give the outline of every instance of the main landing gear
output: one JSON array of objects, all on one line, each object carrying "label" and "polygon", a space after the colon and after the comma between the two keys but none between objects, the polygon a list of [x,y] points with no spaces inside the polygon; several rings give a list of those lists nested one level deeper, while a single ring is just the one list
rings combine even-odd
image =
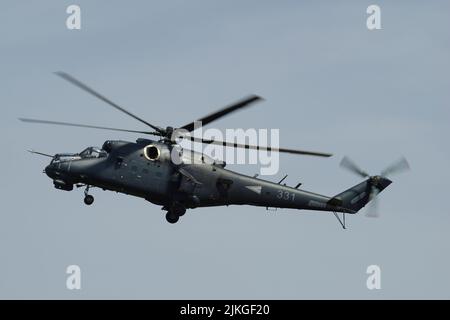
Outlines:
[{"label": "main landing gear", "polygon": [[84,193],[85,197],[84,198],[84,203],[87,205],[92,205],[94,201],[94,197],[93,196],[88,194],[89,190],[89,185],[87,185],[85,190]]},{"label": "main landing gear", "polygon": [[167,211],[166,216],[166,221],[172,224],[178,222],[179,218],[180,217],[184,215],[186,211],[186,209],[183,205],[178,203],[175,203],[170,206],[171,207],[166,208]]}]

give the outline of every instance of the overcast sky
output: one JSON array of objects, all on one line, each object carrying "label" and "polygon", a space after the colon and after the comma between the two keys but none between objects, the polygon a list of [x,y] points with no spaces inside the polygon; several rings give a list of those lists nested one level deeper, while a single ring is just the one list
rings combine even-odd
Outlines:
[{"label": "overcast sky", "polygon": [[[0,243],[0,298],[100,298],[201,299],[400,298],[450,298],[450,216],[447,202],[449,174],[450,4],[443,1],[380,1],[382,30],[369,31],[366,26],[366,9],[373,1],[202,1],[76,1],[81,7],[82,30],[68,30],[65,26],[67,1],[2,1],[0,15],[1,180]],[[366,219],[363,211],[347,219],[348,227],[344,232],[332,214],[293,210],[267,211],[263,208],[243,206],[189,210],[177,225],[168,225],[160,208],[141,199],[94,189],[95,202],[90,208],[83,204],[83,189],[66,192],[53,189],[52,181],[41,172],[49,159],[26,153],[30,147],[46,153],[76,152],[109,139],[136,140],[137,135],[20,123],[17,117],[31,117],[139,129],[147,128],[51,74],[59,69],[69,72],[150,122],[163,126],[184,124],[250,93],[262,95],[266,101],[213,124],[218,128],[280,128],[280,145],[335,153],[330,159],[282,155],[279,173],[265,178],[276,182],[286,173],[289,186],[302,182],[302,188],[332,196],[361,181],[338,166],[343,155],[349,155],[373,175],[404,154],[413,169],[408,173],[392,177],[394,183],[380,195],[381,219]],[[73,264],[82,267],[82,290],[66,290],[66,267]],[[366,289],[367,265],[380,265],[382,290]],[[228,168],[247,174],[258,172],[258,166],[233,165]]]}]

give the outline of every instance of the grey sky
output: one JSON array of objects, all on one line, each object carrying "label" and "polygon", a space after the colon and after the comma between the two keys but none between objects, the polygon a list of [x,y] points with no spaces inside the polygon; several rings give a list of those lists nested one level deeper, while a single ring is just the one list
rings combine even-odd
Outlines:
[{"label": "grey sky", "polygon": [[[450,4],[441,1],[297,1],[76,1],[82,7],[82,31],[69,31],[65,27],[67,1],[2,1],[0,15],[0,83],[2,171],[0,229],[0,298],[290,298],[450,298],[450,217],[446,202],[450,177],[448,167],[450,43]],[[208,208],[188,211],[178,225],[168,225],[160,208],[137,198],[95,190],[96,204],[87,208],[82,201],[82,190],[64,192],[54,189],[50,180],[41,172],[48,160],[25,152],[29,147],[45,152],[77,152],[90,145],[101,145],[104,140],[118,138],[133,141],[136,135],[19,123],[17,117],[23,116],[140,129],[139,124],[54,76],[56,70],[67,71],[152,123],[164,126],[183,124],[252,92],[267,98],[265,102],[217,122],[217,128],[280,128],[281,146],[334,152],[334,158],[322,159],[281,155],[281,172],[267,179],[275,181],[288,172],[287,184],[294,185],[301,180],[305,189],[333,196],[360,180],[337,167],[342,155],[349,155],[372,174],[402,155],[407,156],[413,171],[393,178],[394,182],[380,197],[382,216],[379,220],[364,218],[364,211],[348,219],[349,229],[344,232],[331,214],[286,210],[273,212],[251,207]],[[65,268],[72,263],[82,268],[82,290],[75,292],[65,289]],[[366,27],[366,7],[375,2],[382,8],[382,31],[369,31]],[[365,269],[370,264],[379,264],[382,270],[382,290],[367,291]],[[252,175],[258,167],[233,165],[229,168]]]}]

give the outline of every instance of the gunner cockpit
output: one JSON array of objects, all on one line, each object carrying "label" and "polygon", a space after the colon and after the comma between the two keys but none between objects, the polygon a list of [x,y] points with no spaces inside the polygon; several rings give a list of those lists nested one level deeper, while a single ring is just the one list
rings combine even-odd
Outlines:
[{"label": "gunner cockpit", "polygon": [[85,159],[90,159],[107,157],[108,153],[104,150],[100,148],[96,147],[88,147],[81,152],[79,153],[64,153],[56,154],[52,160],[51,163],[56,163],[76,160]]}]

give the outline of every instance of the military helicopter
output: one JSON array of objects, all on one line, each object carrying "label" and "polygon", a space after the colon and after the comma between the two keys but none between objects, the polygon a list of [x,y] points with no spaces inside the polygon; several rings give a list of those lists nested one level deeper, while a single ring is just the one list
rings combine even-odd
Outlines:
[{"label": "military helicopter", "polygon": [[[301,183],[292,188],[282,183],[284,178],[277,183],[242,174],[225,169],[226,163],[215,160],[205,154],[181,148],[178,143],[179,139],[187,139],[194,142],[219,145],[227,147],[251,149],[330,158],[331,154],[327,153],[245,144],[194,137],[187,134],[195,129],[195,121],[178,128],[169,127],[163,128],[152,124],[123,108],[67,73],[56,71],[57,75],[152,129],[151,131],[130,130],[66,122],[21,118],[19,120],[30,123],[48,124],[128,132],[156,136],[156,140],[139,138],[134,142],[115,140],[105,141],[102,147],[89,147],[78,153],[59,153],[52,155],[31,150],[30,152],[51,158],[51,163],[43,170],[53,181],[54,187],[61,190],[70,191],[77,187],[85,187],[84,200],[85,205],[93,205],[94,197],[88,193],[91,187],[95,187],[143,198],[166,211],[166,220],[170,223],[176,223],[186,210],[203,207],[238,205],[249,205],[270,208],[282,208],[301,209],[332,212],[345,229],[345,214],[355,214],[379,193],[392,183],[385,175],[404,169],[408,166],[406,160],[402,159],[384,170],[381,175],[371,176],[359,168],[348,158],[343,159],[342,166],[367,179],[335,196],[330,197],[298,189]],[[227,115],[262,100],[260,96],[252,95],[199,119],[202,125],[206,125]],[[173,161],[173,153],[178,154],[178,161]],[[338,214],[342,213],[342,220]]]}]

